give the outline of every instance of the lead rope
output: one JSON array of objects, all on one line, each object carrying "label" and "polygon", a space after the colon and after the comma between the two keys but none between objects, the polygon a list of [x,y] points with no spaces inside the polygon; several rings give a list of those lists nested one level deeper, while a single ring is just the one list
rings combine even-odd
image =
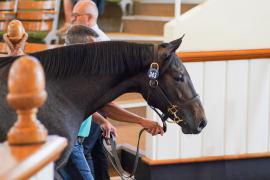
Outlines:
[{"label": "lead rope", "polygon": [[147,129],[143,128],[139,133],[137,144],[136,154],[134,163],[132,172],[130,174],[123,169],[119,158],[117,152],[116,144],[114,135],[112,133],[110,136],[109,140],[111,148],[111,151],[109,150],[108,145],[104,137],[103,140],[103,144],[104,148],[107,153],[106,154],[107,158],[108,158],[115,169],[121,178],[123,180],[125,180],[125,178],[134,179],[135,179],[134,176],[137,169],[139,157],[139,149],[140,139],[143,132],[144,131]]}]

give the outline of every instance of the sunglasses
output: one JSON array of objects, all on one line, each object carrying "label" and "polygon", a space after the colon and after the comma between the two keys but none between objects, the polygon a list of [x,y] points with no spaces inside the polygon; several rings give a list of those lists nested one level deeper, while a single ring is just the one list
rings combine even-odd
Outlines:
[{"label": "sunglasses", "polygon": [[91,14],[87,13],[81,13],[83,14],[77,13],[72,13],[72,15],[70,15],[74,18],[78,18],[76,17],[87,15],[87,16],[91,16]]}]

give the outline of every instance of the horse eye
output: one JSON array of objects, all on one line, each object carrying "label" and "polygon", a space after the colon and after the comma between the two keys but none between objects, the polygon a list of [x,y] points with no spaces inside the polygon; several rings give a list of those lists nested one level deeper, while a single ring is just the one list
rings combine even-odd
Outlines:
[{"label": "horse eye", "polygon": [[183,83],[184,79],[184,75],[183,74],[179,74],[179,76],[178,77],[174,77],[175,80],[178,81],[182,81]]}]

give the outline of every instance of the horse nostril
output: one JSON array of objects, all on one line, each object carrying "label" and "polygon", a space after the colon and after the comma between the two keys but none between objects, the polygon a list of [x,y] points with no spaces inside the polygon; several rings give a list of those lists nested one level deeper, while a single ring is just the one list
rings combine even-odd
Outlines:
[{"label": "horse nostril", "polygon": [[203,121],[202,119],[197,129],[199,132],[207,125],[207,121],[203,119]]}]

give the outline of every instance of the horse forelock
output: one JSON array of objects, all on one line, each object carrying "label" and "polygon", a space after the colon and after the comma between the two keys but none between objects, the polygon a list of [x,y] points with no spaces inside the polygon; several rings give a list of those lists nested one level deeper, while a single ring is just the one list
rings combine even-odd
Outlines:
[{"label": "horse forelock", "polygon": [[[78,73],[87,74],[118,74],[126,72],[129,73],[133,73],[137,72],[148,64],[147,59],[151,59],[153,56],[152,49],[153,45],[145,44],[141,44],[117,41],[107,41],[105,42],[101,42],[86,44],[79,44],[61,47],[33,53],[29,54],[30,55],[36,57],[42,64],[44,68],[47,75],[56,77],[60,77],[71,76]],[[19,57],[5,57],[0,59],[0,68],[4,67],[11,64]]]}]

